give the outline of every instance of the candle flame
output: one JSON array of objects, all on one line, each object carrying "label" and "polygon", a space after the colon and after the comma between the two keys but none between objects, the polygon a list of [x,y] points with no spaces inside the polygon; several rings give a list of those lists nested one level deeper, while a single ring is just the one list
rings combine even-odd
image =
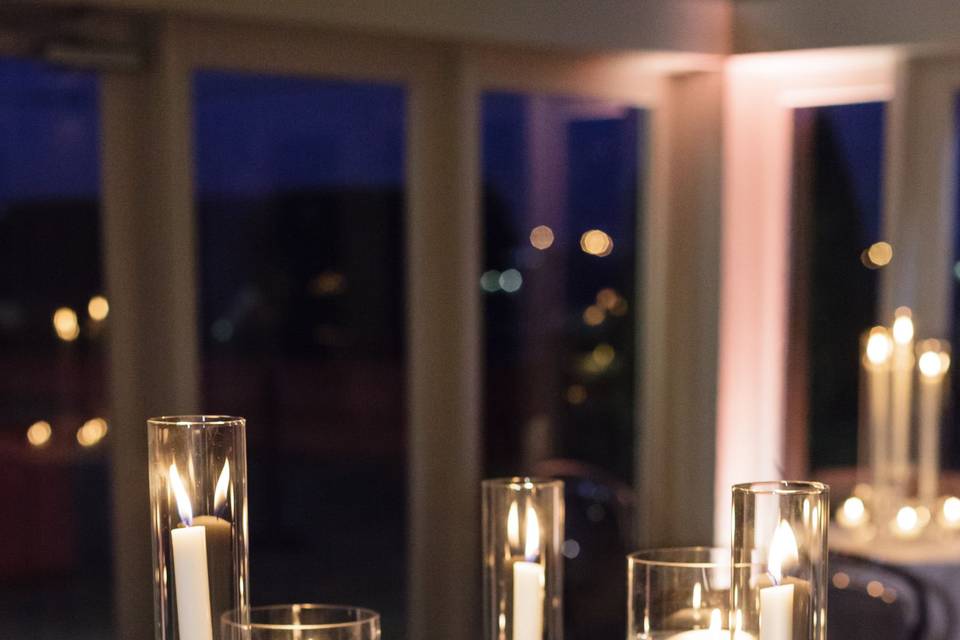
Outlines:
[{"label": "candle flame", "polygon": [[893,343],[889,333],[885,327],[874,327],[870,331],[866,347],[866,356],[868,361],[874,365],[881,365],[887,362],[892,354],[893,348]]},{"label": "candle flame", "polygon": [[910,343],[914,336],[914,325],[910,309],[906,307],[899,307],[895,312],[895,319],[892,330],[894,342],[902,345]]},{"label": "candle flame", "polygon": [[524,554],[527,561],[533,562],[537,560],[540,553],[540,529],[537,515],[535,509],[528,504],[526,512],[525,550]]},{"label": "candle flame", "polygon": [[188,495],[180,477],[175,462],[169,467],[169,477],[170,485],[176,498],[177,506],[181,521],[187,526],[192,525],[193,515],[192,506]]},{"label": "candle flame", "polygon": [[510,507],[508,512],[507,529],[508,542],[512,550],[520,547],[520,531],[518,508],[517,503],[513,502]]},{"label": "candle flame", "polygon": [[694,584],[693,588],[692,599],[692,607],[695,611],[701,609],[702,603],[702,587],[699,582]]},{"label": "candle flame", "polygon": [[720,609],[716,608],[712,610],[710,619],[709,630],[714,632],[718,632],[722,630],[722,622],[721,613]]},{"label": "candle flame", "polygon": [[229,462],[226,459],[216,486],[214,496],[214,511],[217,512],[225,505],[229,488],[230,475]]},{"label": "candle flame", "polygon": [[797,541],[793,530],[787,521],[781,520],[774,533],[770,547],[768,558],[768,571],[778,585],[784,577],[784,569],[799,562],[799,551]]},{"label": "candle flame", "polygon": [[948,353],[942,349],[940,341],[933,339],[922,341],[919,350],[922,352],[918,360],[918,367],[922,376],[927,379],[934,380],[938,379],[946,373],[950,364],[950,358]]}]

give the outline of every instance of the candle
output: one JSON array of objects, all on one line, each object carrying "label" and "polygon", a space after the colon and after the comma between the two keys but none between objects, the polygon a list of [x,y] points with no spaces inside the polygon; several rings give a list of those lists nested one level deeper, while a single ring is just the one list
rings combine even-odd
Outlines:
[{"label": "candle", "polygon": [[[214,640],[219,634],[219,616],[231,608],[232,560],[231,546],[232,532],[230,523],[216,516],[202,515],[194,517],[191,502],[174,463],[169,470],[170,485],[176,498],[181,524],[171,531],[171,541],[178,622],[180,640]],[[229,465],[226,461],[215,489],[214,512],[225,504],[229,487]]]},{"label": "candle", "polygon": [[[542,640],[543,632],[543,606],[545,582],[544,568],[537,560],[540,554],[540,534],[538,518],[532,506],[528,505],[526,509],[524,551],[523,556],[513,562],[513,630],[512,640]],[[519,534],[520,528],[517,503],[511,505],[508,515],[508,538],[512,547],[516,548],[520,546]]]},{"label": "candle", "polygon": [[913,347],[914,327],[910,310],[904,306],[896,310],[896,315],[892,330],[894,344],[892,366],[892,390],[890,414],[892,437],[892,447],[891,456],[893,464],[894,479],[898,494],[903,494],[909,475],[911,402],[912,394],[913,370],[914,362]]},{"label": "candle", "polygon": [[799,561],[799,551],[795,534],[787,521],[781,520],[774,533],[768,556],[768,573],[774,584],[760,589],[760,640],[794,640],[794,614],[796,593],[796,587],[801,581],[786,581],[783,574],[785,569]]},{"label": "candle", "polygon": [[[723,628],[722,623],[723,614],[720,609],[713,609],[711,613],[709,627],[706,629],[697,629],[685,631],[668,636],[665,640],[730,640],[731,636],[729,629]],[[753,636],[737,628],[734,635],[735,640],[754,640]]]},{"label": "candle", "polygon": [[837,522],[844,528],[857,528],[864,524],[867,519],[866,509],[863,500],[857,496],[852,496],[844,501],[841,507],[837,512],[836,517]]},{"label": "candle", "polygon": [[888,331],[883,327],[874,327],[868,334],[862,365],[867,399],[864,409],[867,413],[868,438],[870,449],[869,457],[875,485],[882,487],[888,482],[890,471],[889,449],[890,429],[889,417],[890,407],[890,362],[893,349],[893,342]]},{"label": "candle", "polygon": [[939,455],[942,393],[944,376],[949,366],[949,356],[942,349],[938,340],[926,340],[920,346],[921,354],[918,359],[919,377],[919,431],[918,454],[918,496],[921,502],[932,503],[937,498],[940,467]]}]

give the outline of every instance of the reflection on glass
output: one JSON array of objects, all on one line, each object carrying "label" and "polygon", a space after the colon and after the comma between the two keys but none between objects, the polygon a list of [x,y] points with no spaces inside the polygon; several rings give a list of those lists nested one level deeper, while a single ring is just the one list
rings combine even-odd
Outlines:
[{"label": "reflection on glass", "polygon": [[381,611],[387,636],[402,633],[404,612],[405,538],[403,195],[404,91],[397,87],[300,78],[205,71],[195,75],[194,112],[200,246],[200,317],[203,354],[204,405],[248,418],[252,602],[357,602]]},{"label": "reflection on glass", "polygon": [[488,92],[482,99],[484,262],[480,283],[485,313],[485,439],[488,475],[526,474],[561,477],[566,480],[567,522],[566,622],[569,633],[614,636],[623,632],[622,558],[629,544],[629,486],[632,478],[635,399],[635,317],[640,158],[644,113],[631,106],[595,100]]},{"label": "reflection on glass", "polygon": [[876,323],[879,271],[894,259],[896,248],[883,241],[881,215],[884,102],[797,109],[795,113],[796,130],[795,199],[792,268],[791,319],[791,375],[796,382],[790,386],[805,398],[793,406],[805,406],[810,445],[810,469],[857,465],[859,347],[861,333]]},{"label": "reflection on glass", "polygon": [[105,408],[104,343],[109,324],[106,313],[96,319],[87,314],[89,300],[99,295],[107,305],[100,269],[98,80],[94,74],[56,69],[31,62],[0,59],[0,519],[3,523],[0,550],[0,637],[86,638],[108,636],[111,628],[110,505],[105,439],[109,437]]}]

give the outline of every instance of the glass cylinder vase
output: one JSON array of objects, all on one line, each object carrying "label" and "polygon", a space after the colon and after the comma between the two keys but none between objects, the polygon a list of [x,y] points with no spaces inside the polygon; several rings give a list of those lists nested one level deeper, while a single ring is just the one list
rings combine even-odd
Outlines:
[{"label": "glass cylinder vase", "polygon": [[249,607],[245,419],[223,416],[172,416],[148,419],[149,462],[155,603],[155,640],[220,640],[220,617],[227,611],[236,609],[244,613]]},{"label": "glass cylinder vase", "polygon": [[829,487],[817,482],[772,481],[733,486],[732,609],[738,629],[764,640],[825,640],[826,636],[828,532]]},{"label": "glass cylinder vase", "polygon": [[[729,640],[730,614],[730,549],[700,547],[647,550],[634,553],[627,556],[628,584],[627,640]],[[748,637],[738,633],[737,640]]]},{"label": "glass cylinder vase", "polygon": [[246,611],[231,610],[221,617],[221,640],[381,640],[380,615],[375,611],[363,608],[337,605],[305,604],[291,604],[254,607]]},{"label": "glass cylinder vase", "polygon": [[484,608],[484,636],[486,640],[562,640],[562,564],[561,551],[564,523],[563,481],[525,478],[486,479],[482,484]]}]

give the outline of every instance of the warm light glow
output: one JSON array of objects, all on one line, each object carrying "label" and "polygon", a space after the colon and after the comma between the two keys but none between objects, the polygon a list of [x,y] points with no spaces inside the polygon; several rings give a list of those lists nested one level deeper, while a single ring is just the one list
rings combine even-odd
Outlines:
[{"label": "warm light glow", "polygon": [[74,310],[68,307],[61,307],[56,310],[53,315],[53,325],[58,337],[62,340],[68,342],[76,340],[80,332],[77,314]]},{"label": "warm light glow", "polygon": [[884,327],[874,327],[870,332],[867,340],[866,353],[867,360],[874,365],[880,365],[885,363],[891,356],[893,349],[893,343],[889,333]]},{"label": "warm light glow", "polygon": [[341,273],[333,271],[325,271],[317,275],[310,281],[309,288],[311,293],[315,296],[320,297],[337,295],[346,290],[346,277]]},{"label": "warm light glow", "polygon": [[954,497],[948,497],[944,502],[941,510],[943,522],[948,525],[956,526],[960,524],[960,498]]},{"label": "warm light glow", "polygon": [[41,447],[45,445],[50,441],[52,434],[52,426],[47,422],[42,420],[34,423],[27,428],[26,437],[30,445],[37,447]]},{"label": "warm light glow", "polygon": [[694,584],[692,594],[692,608],[697,611],[701,609],[702,603],[702,586],[699,582]]},{"label": "warm light glow", "polygon": [[77,441],[81,446],[88,447],[94,446],[98,443],[107,435],[108,427],[106,420],[98,417],[86,421],[78,430],[76,436]]},{"label": "warm light glow", "polygon": [[615,349],[610,345],[605,343],[601,343],[594,348],[591,355],[593,361],[600,370],[604,369],[612,363],[615,357]]},{"label": "warm light glow", "polygon": [[90,318],[96,321],[102,321],[109,315],[109,304],[107,298],[101,295],[96,295],[89,300],[87,308]]},{"label": "warm light glow", "polygon": [[874,598],[878,598],[883,595],[884,589],[883,584],[878,581],[874,580],[869,582],[868,583],[866,588],[867,594]]},{"label": "warm light glow", "polygon": [[899,531],[906,533],[912,532],[917,528],[919,521],[919,517],[917,511],[913,507],[907,506],[903,506],[898,510],[896,517],[896,525]]},{"label": "warm light glow", "polygon": [[914,326],[910,309],[906,307],[899,307],[895,313],[895,320],[893,326],[893,339],[898,344],[907,344],[913,339],[914,333]]},{"label": "warm light glow", "polygon": [[873,244],[867,249],[864,255],[864,264],[870,268],[877,269],[885,266],[890,263],[893,256],[893,249],[891,245],[884,241],[880,241]]},{"label": "warm light glow", "polygon": [[602,308],[597,305],[590,305],[583,311],[583,320],[586,325],[591,326],[598,326],[605,320],[605,314]]},{"label": "warm light glow", "polygon": [[593,229],[583,233],[580,240],[581,249],[588,254],[600,257],[609,256],[613,249],[613,239],[605,232],[598,229]]},{"label": "warm light glow", "polygon": [[188,526],[192,525],[193,514],[191,502],[180,477],[175,462],[169,467],[169,478],[170,486],[175,496],[178,510],[181,521]]},{"label": "warm light glow", "polygon": [[612,311],[616,306],[620,298],[617,292],[611,288],[604,288],[597,293],[596,300],[597,304],[609,311]]},{"label": "warm light glow", "polygon": [[716,608],[712,610],[710,620],[709,630],[713,632],[720,632],[722,629],[722,618],[721,611]]},{"label": "warm light glow", "polygon": [[217,482],[214,495],[214,511],[217,512],[225,505],[229,488],[230,476],[229,460],[225,460],[222,470]]},{"label": "warm light glow", "polygon": [[931,380],[936,380],[946,374],[950,364],[950,359],[949,354],[942,350],[940,342],[934,339],[929,339],[920,343],[919,348],[921,354],[918,360],[918,367],[923,378]]},{"label": "warm light glow", "polygon": [[538,250],[547,250],[554,242],[554,231],[548,226],[544,225],[540,225],[532,229],[529,237],[531,245]]},{"label": "warm light glow", "polygon": [[832,582],[835,587],[839,589],[844,589],[848,587],[850,583],[850,579],[849,575],[844,572],[838,572],[833,575]]},{"label": "warm light glow", "polygon": [[535,509],[528,504],[526,512],[526,537],[524,547],[524,555],[526,560],[530,562],[536,562],[540,553],[540,529],[537,515]]},{"label": "warm light glow", "polygon": [[858,497],[854,496],[845,500],[838,515],[838,520],[841,525],[845,527],[856,527],[863,523],[866,513],[864,502]]},{"label": "warm light glow", "polygon": [[772,539],[768,556],[768,571],[778,585],[784,577],[784,570],[795,564],[799,561],[799,550],[795,535],[789,523],[785,520],[781,520],[775,531]]},{"label": "warm light glow", "polygon": [[511,505],[508,512],[507,531],[508,542],[511,549],[517,549],[520,545],[520,532],[518,506],[515,500]]},{"label": "warm light glow", "polygon": [[567,401],[571,404],[576,405],[582,404],[587,399],[587,392],[584,386],[580,384],[573,384],[568,387],[566,394]]}]

